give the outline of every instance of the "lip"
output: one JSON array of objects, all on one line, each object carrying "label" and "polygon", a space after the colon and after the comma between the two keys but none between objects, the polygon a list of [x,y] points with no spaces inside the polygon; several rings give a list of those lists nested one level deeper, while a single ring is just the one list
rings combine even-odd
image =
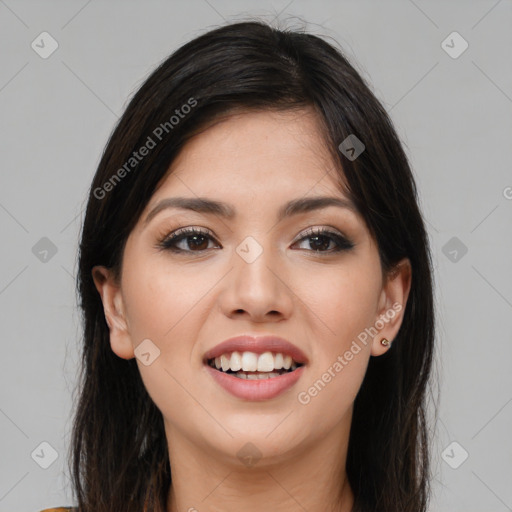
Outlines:
[{"label": "lip", "polygon": [[268,351],[276,353],[280,353],[291,356],[294,361],[301,364],[307,364],[308,360],[303,351],[285,339],[272,335],[257,336],[249,335],[241,335],[226,340],[217,345],[204,354],[204,363],[207,364],[207,360],[212,358],[219,357],[223,354],[230,353],[236,351],[240,352],[249,351],[257,354],[261,354]]},{"label": "lip", "polygon": [[268,400],[276,397],[290,388],[295,384],[304,372],[305,367],[301,366],[291,372],[275,377],[262,380],[245,380],[217,370],[207,365],[205,365],[207,370],[218,384],[231,394],[239,398],[252,401],[257,401]]},{"label": "lip", "polygon": [[[284,339],[273,335],[258,336],[248,335],[243,335],[227,339],[205,353],[203,361],[206,369],[217,383],[227,391],[238,398],[253,401],[260,401],[274,398],[291,388],[303,375],[308,359],[301,349]],[[292,371],[279,376],[260,380],[248,380],[239,378],[227,373],[222,372],[209,366],[208,360],[235,351],[242,352],[249,351],[257,354],[261,354],[267,351],[291,356],[294,361],[302,365]]]}]

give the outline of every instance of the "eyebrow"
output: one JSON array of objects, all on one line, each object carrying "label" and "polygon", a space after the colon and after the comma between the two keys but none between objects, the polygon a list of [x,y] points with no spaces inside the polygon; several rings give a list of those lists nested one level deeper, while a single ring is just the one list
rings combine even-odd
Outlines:
[{"label": "eyebrow", "polygon": [[[166,209],[175,208],[194,211],[200,213],[217,215],[227,219],[233,219],[236,215],[236,210],[230,205],[226,203],[207,198],[177,197],[171,197],[159,201],[149,213],[145,219],[144,224],[148,224],[158,213]],[[335,197],[322,196],[320,197],[300,198],[289,201],[279,209],[277,217],[278,221],[290,216],[334,206],[350,210],[357,214],[356,206],[348,199]]]}]

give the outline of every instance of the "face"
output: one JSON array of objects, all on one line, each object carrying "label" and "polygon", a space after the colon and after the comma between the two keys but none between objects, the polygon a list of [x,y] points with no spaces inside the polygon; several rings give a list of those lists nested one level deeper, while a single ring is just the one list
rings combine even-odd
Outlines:
[{"label": "face", "polygon": [[[377,357],[389,349],[380,343],[382,337],[392,341],[400,326],[410,283],[410,269],[406,260],[394,275],[383,281],[378,249],[363,220],[339,185],[336,168],[323,141],[314,111],[306,110],[299,113],[258,112],[235,115],[192,138],[175,160],[129,236],[123,256],[121,278],[117,283],[106,268],[96,267],[93,274],[104,305],[113,352],[124,359],[135,357],[145,386],[163,416],[170,447],[174,440],[197,447],[217,460],[237,462],[239,449],[250,441],[265,460],[294,456],[326,439],[341,439],[348,436],[354,399],[362,383],[370,356]],[[169,198],[202,199],[224,203],[230,213],[197,211],[170,205]],[[292,208],[280,216],[288,202],[322,197],[340,200],[316,209]],[[215,349],[221,342],[238,335],[256,336],[255,346],[244,342]],[[263,379],[250,370],[257,363],[274,377]],[[289,344],[259,343],[265,335],[285,339]],[[298,368],[283,369],[287,356],[291,355]],[[222,371],[240,364],[248,365],[237,371]],[[219,371],[208,357],[218,355]]]}]

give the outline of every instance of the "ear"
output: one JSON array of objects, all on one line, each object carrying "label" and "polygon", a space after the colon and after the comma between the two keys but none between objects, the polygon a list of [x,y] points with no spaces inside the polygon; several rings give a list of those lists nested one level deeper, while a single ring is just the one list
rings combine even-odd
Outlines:
[{"label": "ear", "polygon": [[130,359],[134,357],[134,350],[125,316],[125,309],[122,295],[120,287],[112,272],[107,268],[103,266],[95,266],[92,270],[92,275],[96,288],[101,296],[106,322],[110,330],[110,343],[112,351],[121,358],[126,359]]},{"label": "ear", "polygon": [[385,346],[380,342],[384,338],[392,342],[396,336],[402,323],[410,290],[412,277],[412,269],[409,259],[404,258],[392,269],[385,279],[379,302],[378,310],[374,327],[377,332],[372,341],[371,355],[376,356],[382,355],[389,349],[391,345]]}]

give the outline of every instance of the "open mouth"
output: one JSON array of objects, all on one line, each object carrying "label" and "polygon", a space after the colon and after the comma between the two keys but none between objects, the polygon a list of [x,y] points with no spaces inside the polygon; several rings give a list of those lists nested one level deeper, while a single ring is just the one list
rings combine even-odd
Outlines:
[{"label": "open mouth", "polygon": [[221,356],[213,358],[207,360],[207,364],[211,367],[219,371],[241,379],[252,380],[258,380],[275,378],[292,372],[303,365],[293,360],[291,356],[281,353],[265,352],[261,354],[257,354],[252,352],[235,352],[222,354]]}]

